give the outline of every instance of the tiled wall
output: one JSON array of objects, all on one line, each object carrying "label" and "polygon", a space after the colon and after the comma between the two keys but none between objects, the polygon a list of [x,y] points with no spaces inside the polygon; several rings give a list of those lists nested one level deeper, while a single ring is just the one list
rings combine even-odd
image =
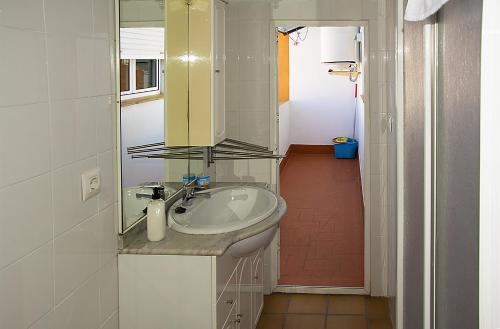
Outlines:
[{"label": "tiled wall", "polygon": [[[0,329],[32,328],[81,329],[95,328],[118,329],[117,309],[118,305],[116,243],[115,137],[114,74],[114,17],[113,0],[1,0],[0,6],[0,197]],[[81,201],[80,173],[95,167],[101,168],[102,188],[101,193],[85,202]]]},{"label": "tiled wall", "polygon": [[[226,136],[265,146],[270,146],[270,69],[269,62],[270,34],[269,25],[271,14],[270,2],[265,1],[232,1],[228,7],[226,14],[226,119]],[[217,163],[217,181],[247,181],[270,182],[271,164],[269,160],[239,160],[237,161],[224,161]]]},{"label": "tiled wall", "polygon": [[[270,146],[271,135],[269,110],[270,106],[269,63],[270,20],[368,20],[370,70],[369,74],[370,88],[369,102],[371,126],[367,130],[370,134],[370,166],[366,169],[370,178],[366,188],[370,188],[371,202],[371,290],[373,295],[386,295],[388,290],[388,237],[389,233],[387,210],[388,177],[387,122],[389,108],[387,100],[393,97],[394,84],[387,64],[395,61],[392,53],[388,51],[392,46],[388,40],[392,38],[387,29],[389,16],[393,14],[393,9],[388,7],[385,0],[313,0],[247,1],[235,0],[228,6],[227,39],[227,136]],[[217,165],[217,180],[255,180],[264,181],[271,179],[271,166],[261,160],[255,161],[223,162]]]}]

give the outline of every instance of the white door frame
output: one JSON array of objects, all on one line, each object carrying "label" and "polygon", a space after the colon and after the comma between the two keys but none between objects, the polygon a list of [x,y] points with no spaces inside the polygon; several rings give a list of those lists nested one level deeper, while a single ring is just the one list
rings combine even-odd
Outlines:
[{"label": "white door frame", "polygon": [[498,11],[500,7],[497,0],[483,0],[481,66],[481,97],[480,168],[480,237],[479,244],[480,248],[479,263],[479,329],[485,329],[500,328],[500,315],[498,311],[498,304],[500,300],[500,285],[498,281],[500,273],[500,262],[498,257],[500,226],[498,222],[498,216],[500,209],[498,186],[500,182],[500,174],[498,170],[500,163],[500,151],[497,144],[500,137],[500,131],[498,127],[500,123],[500,115],[498,111],[500,103],[497,93],[500,78],[498,74],[500,67],[498,60],[500,53],[500,22],[498,18]]},{"label": "white door frame", "polygon": [[[364,222],[365,226],[364,263],[364,288],[316,286],[292,286],[278,285],[279,269],[279,229],[276,237],[272,242],[270,248],[270,280],[271,284],[270,290],[274,292],[295,293],[334,294],[348,294],[369,295],[371,290],[370,269],[371,248],[370,209],[371,196],[370,189],[370,115],[365,115],[364,127],[365,131],[365,149],[364,196]],[[333,20],[324,21],[316,20],[272,20],[270,26],[270,98],[271,118],[270,122],[271,148],[278,151],[279,137],[278,121],[279,117],[279,103],[277,95],[278,80],[277,75],[277,39],[276,29],[280,26],[334,27],[351,26],[359,26],[364,28],[364,47],[362,54],[365,67],[364,78],[364,85],[367,92],[364,96],[365,106],[365,113],[370,113],[370,91],[375,88],[370,87],[370,63],[369,59],[370,39],[370,29],[368,20],[337,21]],[[279,194],[279,161],[272,161],[272,185]]]}]

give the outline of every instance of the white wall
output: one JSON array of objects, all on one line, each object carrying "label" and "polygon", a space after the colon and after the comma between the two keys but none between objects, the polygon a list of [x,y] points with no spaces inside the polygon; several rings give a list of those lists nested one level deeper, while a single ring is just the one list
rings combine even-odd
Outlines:
[{"label": "white wall", "polygon": [[124,107],[121,110],[121,134],[122,138],[121,142],[122,156],[122,187],[136,186],[141,183],[148,182],[163,181],[165,174],[165,161],[162,159],[132,159],[130,155],[127,155],[127,147],[160,142],[164,139],[164,99],[157,100]]},{"label": "white wall", "polygon": [[290,101],[279,104],[279,154],[284,155],[286,154],[291,144],[290,139]]},{"label": "white wall", "polygon": [[[290,38],[290,86],[291,130],[290,139],[292,144],[326,145],[330,145],[332,138],[342,136],[353,137],[356,100],[354,96],[354,84],[348,78],[329,74],[328,70],[330,66],[321,62],[321,27],[312,27],[308,29],[306,40],[296,46]],[[292,38],[296,38],[296,34],[292,34]]]},{"label": "white wall", "polygon": [[[0,2],[0,73],[0,153],[0,206],[2,210],[0,221],[0,327],[8,329],[29,328],[53,328],[57,329],[80,328],[117,328],[117,291],[115,155],[115,118],[113,57],[113,1],[5,0]],[[86,202],[81,202],[80,173],[95,167],[101,168],[102,192]]]}]

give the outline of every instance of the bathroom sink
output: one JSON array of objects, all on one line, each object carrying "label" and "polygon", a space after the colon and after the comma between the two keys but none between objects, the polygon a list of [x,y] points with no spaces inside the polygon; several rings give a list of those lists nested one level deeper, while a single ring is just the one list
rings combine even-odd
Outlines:
[{"label": "bathroom sink", "polygon": [[[131,225],[141,218],[145,216],[145,214],[143,211],[147,206],[151,199],[147,198],[137,198],[137,194],[150,195],[153,193],[152,187],[132,186],[134,187],[129,187],[123,188],[122,198],[123,210],[124,226],[127,227]],[[165,193],[165,198],[169,196],[176,191],[175,190],[166,186],[164,189]]]},{"label": "bathroom sink", "polygon": [[[265,189],[257,187],[244,186],[242,187],[225,187],[210,189],[206,191],[210,193],[210,198],[202,197],[198,197],[191,199],[187,205],[182,206],[182,200],[178,200],[168,211],[168,224],[174,230],[182,233],[195,234],[217,234],[235,231],[251,226],[269,217],[276,209],[278,205],[278,200],[275,194]],[[176,209],[181,206],[185,209],[185,213],[176,213]]]}]

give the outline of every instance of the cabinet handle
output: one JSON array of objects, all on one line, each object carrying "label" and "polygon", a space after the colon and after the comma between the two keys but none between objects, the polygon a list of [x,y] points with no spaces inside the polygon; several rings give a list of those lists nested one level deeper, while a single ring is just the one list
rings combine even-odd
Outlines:
[{"label": "cabinet handle", "polygon": [[238,323],[242,322],[241,321],[240,319],[237,319],[233,322]]},{"label": "cabinet handle", "polygon": [[243,316],[243,314],[236,314],[237,319],[238,318],[242,318]]},{"label": "cabinet handle", "polygon": [[225,301],[227,302],[225,303],[229,304],[233,304],[234,302],[234,300],[230,299]]},{"label": "cabinet handle", "polygon": [[257,274],[255,277],[254,275],[254,280],[258,280],[259,278],[259,277]]}]

